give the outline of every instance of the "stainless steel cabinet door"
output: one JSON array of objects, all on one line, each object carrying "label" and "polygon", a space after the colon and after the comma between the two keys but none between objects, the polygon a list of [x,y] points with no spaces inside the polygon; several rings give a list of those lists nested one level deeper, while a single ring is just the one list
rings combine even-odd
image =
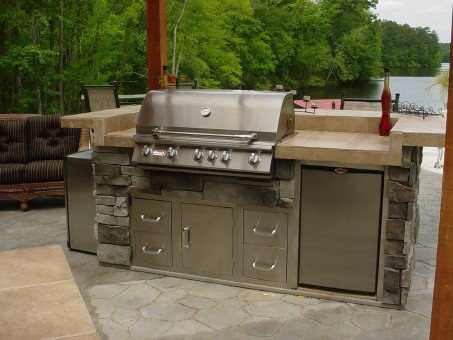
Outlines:
[{"label": "stainless steel cabinet door", "polygon": [[376,289],[381,213],[382,197],[382,173],[369,171],[361,171],[350,169],[316,168],[303,168],[302,173],[300,255],[299,283],[307,285],[370,293],[374,293]]},{"label": "stainless steel cabinet door", "polygon": [[67,221],[69,230],[68,237],[68,245],[70,249],[96,253],[98,244],[94,232],[96,209],[96,202],[93,196],[94,184],[94,179],[92,173],[92,151],[73,154],[68,156],[65,162],[65,181]]},{"label": "stainless steel cabinet door", "polygon": [[182,265],[184,270],[187,270],[212,274],[233,276],[233,230],[234,226],[233,209],[231,208],[208,206],[192,204],[181,204],[182,246]]}]

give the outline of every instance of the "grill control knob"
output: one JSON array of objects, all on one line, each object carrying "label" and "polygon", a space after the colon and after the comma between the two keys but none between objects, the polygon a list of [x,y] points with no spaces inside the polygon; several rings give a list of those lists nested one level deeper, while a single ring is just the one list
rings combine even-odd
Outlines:
[{"label": "grill control knob", "polygon": [[208,155],[208,159],[210,162],[214,162],[217,158],[217,156],[216,152],[211,150],[212,151],[209,151]]},{"label": "grill control knob", "polygon": [[252,153],[249,158],[249,161],[248,161],[250,165],[254,166],[259,164],[261,160],[261,158],[258,154],[254,153]]},{"label": "grill control knob", "polygon": [[142,151],[142,155],[145,157],[146,157],[150,156],[151,152],[151,148],[147,146],[144,146]]},{"label": "grill control knob", "polygon": [[167,152],[167,157],[170,159],[174,159],[177,155],[177,150],[174,148],[170,147]]},{"label": "grill control knob", "polygon": [[193,158],[194,160],[199,162],[200,161],[203,159],[204,155],[203,151],[199,149],[196,149],[194,152]]},{"label": "grill control knob", "polygon": [[225,150],[222,154],[220,159],[222,163],[227,164],[231,161],[231,153],[230,153],[226,151]]}]

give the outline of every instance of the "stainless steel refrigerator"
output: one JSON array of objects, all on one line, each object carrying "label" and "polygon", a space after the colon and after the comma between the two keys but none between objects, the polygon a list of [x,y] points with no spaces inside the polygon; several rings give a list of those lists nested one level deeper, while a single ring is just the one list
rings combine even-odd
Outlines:
[{"label": "stainless steel refrigerator", "polygon": [[302,166],[300,256],[299,283],[306,286],[328,288],[374,294],[376,290],[382,204],[383,171],[307,166]]},{"label": "stainless steel refrigerator", "polygon": [[67,226],[67,243],[69,249],[92,253],[96,253],[98,244],[94,232],[96,209],[95,199],[93,195],[94,187],[94,180],[92,172],[92,150],[68,155],[65,160],[65,190],[66,204]]}]

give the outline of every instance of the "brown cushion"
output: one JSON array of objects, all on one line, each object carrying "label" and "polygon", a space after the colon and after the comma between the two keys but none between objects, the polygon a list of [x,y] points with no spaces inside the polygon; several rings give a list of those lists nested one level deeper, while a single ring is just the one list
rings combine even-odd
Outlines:
[{"label": "brown cushion", "polygon": [[25,120],[30,117],[39,116],[41,115],[37,114],[25,114],[15,113],[13,114],[0,114],[0,120]]},{"label": "brown cushion", "polygon": [[26,148],[27,143],[26,126],[26,120],[0,120],[0,164],[13,163],[24,163],[27,161]]},{"label": "brown cushion", "polygon": [[63,181],[63,168],[64,160],[44,160],[40,161],[31,162],[25,165],[25,182],[29,183],[48,182]]},{"label": "brown cushion", "polygon": [[0,164],[0,184],[11,184],[22,183],[24,182],[25,166],[24,164],[17,164],[11,163],[13,164]]},{"label": "brown cushion", "polygon": [[62,159],[65,155],[77,152],[80,134],[80,129],[60,128],[60,115],[45,115],[43,116],[27,118],[29,141],[29,161],[48,160]]}]

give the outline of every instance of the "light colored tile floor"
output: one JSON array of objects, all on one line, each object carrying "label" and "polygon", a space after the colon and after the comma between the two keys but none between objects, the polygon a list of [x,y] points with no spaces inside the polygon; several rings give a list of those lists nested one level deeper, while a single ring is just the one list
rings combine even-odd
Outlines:
[{"label": "light colored tile floor", "polygon": [[0,252],[0,318],[1,322],[0,331],[0,339],[34,339],[81,338],[98,339],[92,321],[71,274],[70,270],[60,246],[54,245],[43,247],[13,250]]},{"label": "light colored tile floor", "polygon": [[436,157],[436,149],[426,149],[421,179],[420,194],[421,223],[416,251],[417,262],[411,290],[405,310],[397,311],[365,306],[324,301],[315,299],[304,299],[286,295],[274,294],[185,280],[164,278],[155,275],[99,266],[94,256],[68,251],[66,247],[66,227],[64,203],[61,199],[42,199],[31,203],[32,211],[21,213],[14,202],[0,201],[0,250],[4,250],[49,244],[60,244],[63,248],[74,277],[95,325],[105,338],[118,339],[132,338],[143,339],[155,337],[189,339],[243,339],[265,337],[282,339],[428,339],[430,321],[441,197],[442,171],[433,168]]}]

